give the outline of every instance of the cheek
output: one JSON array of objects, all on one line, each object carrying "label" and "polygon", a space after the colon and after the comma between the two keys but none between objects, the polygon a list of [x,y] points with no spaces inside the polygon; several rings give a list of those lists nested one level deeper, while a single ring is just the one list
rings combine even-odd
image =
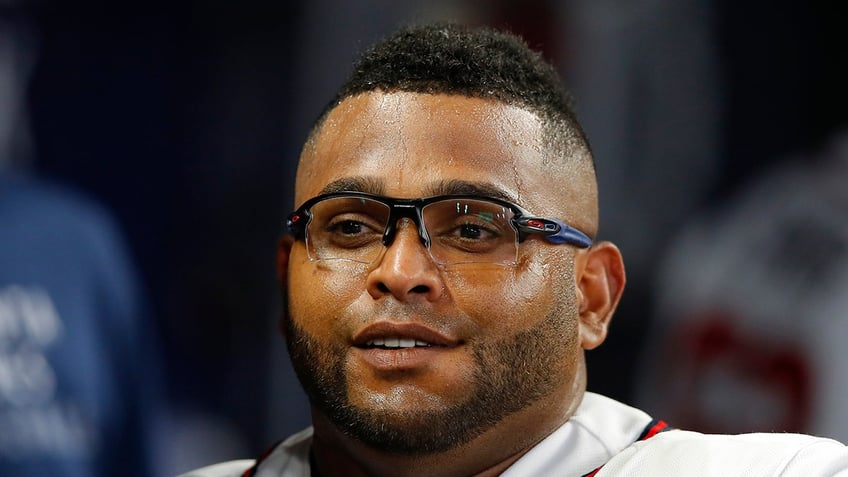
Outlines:
[{"label": "cheek", "polygon": [[529,306],[537,304],[545,286],[544,281],[535,276],[526,274],[520,271],[510,269],[493,273],[455,274],[450,281],[453,286],[450,287],[453,299],[461,306],[465,305],[472,308],[482,309],[484,304],[490,305],[492,311],[504,311],[516,305],[523,306]]},{"label": "cheek", "polygon": [[328,336],[333,334],[339,311],[348,307],[360,297],[364,290],[362,284],[365,280],[365,273],[358,267],[348,267],[341,269],[339,263],[327,265],[309,261],[304,254],[293,254],[289,271],[288,304],[289,317],[313,336]]},{"label": "cheek", "polygon": [[575,293],[569,265],[570,261],[559,260],[553,261],[523,261],[514,267],[474,271],[456,271],[448,274],[451,297],[456,306],[475,319],[479,326],[489,328],[492,334],[502,337],[520,332],[552,317],[576,323]]}]

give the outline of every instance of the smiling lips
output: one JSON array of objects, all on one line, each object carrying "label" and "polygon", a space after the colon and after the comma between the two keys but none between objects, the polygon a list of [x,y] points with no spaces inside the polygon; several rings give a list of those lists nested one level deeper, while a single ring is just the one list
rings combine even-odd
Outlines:
[{"label": "smiling lips", "polygon": [[392,338],[377,338],[370,340],[366,343],[366,347],[371,347],[388,349],[422,347],[429,347],[433,345],[425,341],[407,338],[390,337]]},{"label": "smiling lips", "polygon": [[461,345],[462,341],[447,336],[433,329],[423,325],[414,323],[403,323],[379,322],[365,328],[356,334],[352,343],[358,356],[376,370],[381,371],[407,371],[428,366],[440,355]]}]

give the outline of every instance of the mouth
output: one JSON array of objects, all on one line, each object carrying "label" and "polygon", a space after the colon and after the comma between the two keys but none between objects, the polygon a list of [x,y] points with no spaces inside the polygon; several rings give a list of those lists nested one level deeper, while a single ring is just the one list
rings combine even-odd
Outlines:
[{"label": "mouth", "polygon": [[428,342],[421,340],[411,338],[391,337],[386,338],[375,338],[367,341],[364,346],[365,349],[396,349],[419,348],[426,348],[434,346],[434,345]]},{"label": "mouth", "polygon": [[393,373],[399,371],[408,372],[414,370],[430,369],[436,361],[440,361],[453,354],[452,352],[462,345],[462,341],[419,323],[401,323],[384,321],[369,325],[355,334],[351,345],[357,350],[355,354],[373,370],[383,373]]},{"label": "mouth", "polygon": [[372,349],[401,349],[443,347],[447,348],[458,346],[461,342],[434,329],[418,323],[399,323],[384,321],[367,326],[354,336],[352,344],[357,348]]}]

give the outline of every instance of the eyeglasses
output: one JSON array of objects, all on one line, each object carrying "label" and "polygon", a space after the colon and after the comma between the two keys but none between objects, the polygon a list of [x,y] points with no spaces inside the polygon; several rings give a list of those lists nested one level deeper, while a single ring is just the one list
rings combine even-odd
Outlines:
[{"label": "eyeglasses", "polygon": [[308,256],[312,261],[343,260],[371,264],[395,238],[398,220],[408,218],[415,223],[421,241],[435,261],[442,265],[476,263],[513,265],[517,262],[518,246],[529,234],[539,235],[551,244],[568,244],[583,248],[591,246],[593,240],[584,233],[556,219],[535,217],[513,203],[493,198],[469,195],[447,195],[413,199],[398,199],[357,192],[336,192],[317,196],[306,201],[287,218],[287,228],[297,238],[305,238]]}]

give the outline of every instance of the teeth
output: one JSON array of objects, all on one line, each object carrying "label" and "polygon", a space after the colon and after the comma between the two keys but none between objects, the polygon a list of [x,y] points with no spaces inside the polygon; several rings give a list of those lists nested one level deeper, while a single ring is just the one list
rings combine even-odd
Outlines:
[{"label": "teeth", "polygon": [[366,343],[366,346],[373,347],[396,348],[430,347],[431,346],[428,342],[407,338],[389,337],[387,338],[377,338],[370,340]]}]

